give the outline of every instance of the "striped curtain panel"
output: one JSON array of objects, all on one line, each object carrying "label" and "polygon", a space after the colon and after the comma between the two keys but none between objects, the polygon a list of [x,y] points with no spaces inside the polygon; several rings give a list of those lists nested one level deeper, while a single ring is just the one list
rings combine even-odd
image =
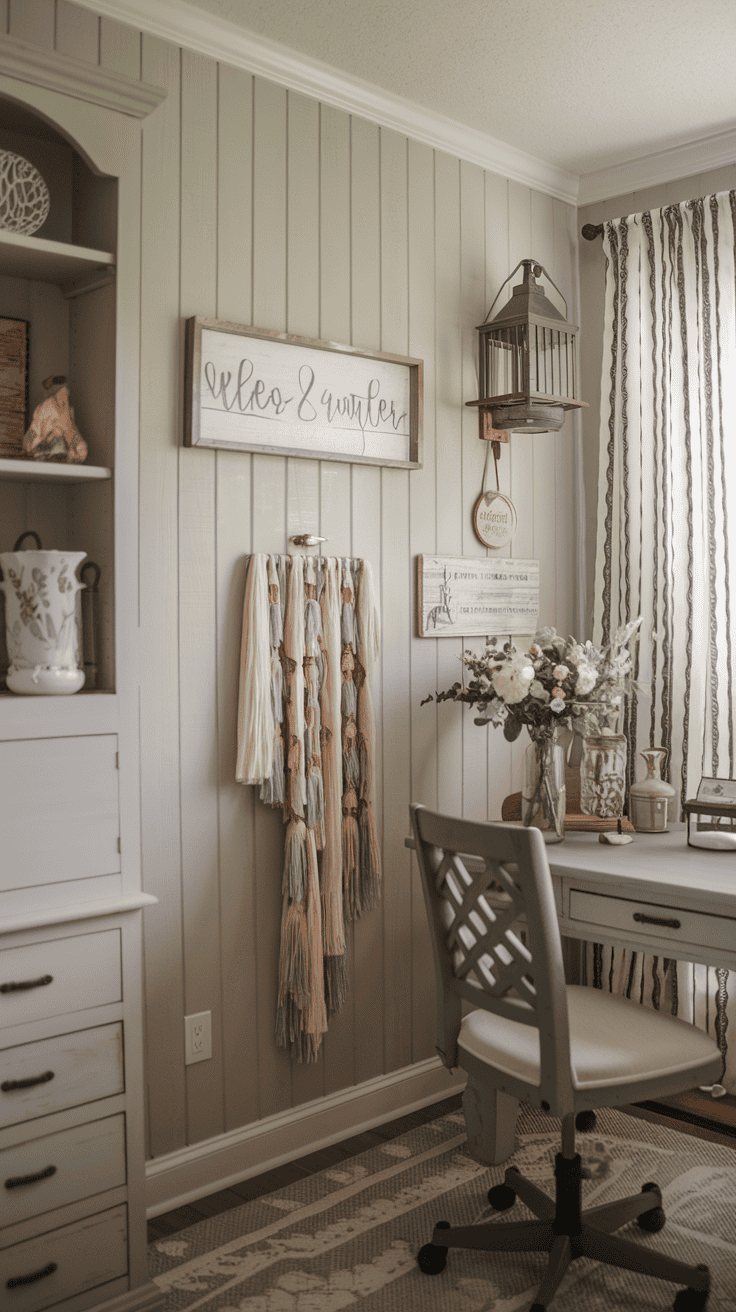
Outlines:
[{"label": "striped curtain panel", "polygon": [[[661,746],[667,751],[665,773],[677,792],[675,806],[696,793],[701,776],[734,777],[734,684],[736,673],[732,607],[736,606],[736,525],[729,531],[729,507],[736,507],[736,194],[729,192],[605,223],[603,243],[607,259],[595,584],[594,631],[603,643],[625,621],[643,615],[636,677],[652,694],[633,698],[625,710],[630,782],[644,774],[637,754],[644,747]],[[586,963],[589,983],[626,993],[653,1007],[664,1007],[714,1033],[723,1054],[722,1086],[736,1095],[736,1046],[728,1052],[729,972],[591,945]]]}]

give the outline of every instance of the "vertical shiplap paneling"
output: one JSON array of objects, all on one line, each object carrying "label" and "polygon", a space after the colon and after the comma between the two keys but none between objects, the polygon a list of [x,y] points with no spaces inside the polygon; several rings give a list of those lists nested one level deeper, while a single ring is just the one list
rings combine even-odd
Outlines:
[{"label": "vertical shiplap paneling", "polygon": [[100,19],[91,11],[67,0],[56,0],[56,20],[55,49],[62,55],[95,64],[99,62],[99,37]]},{"label": "vertical shiplap paneling", "polygon": [[[535,442],[541,438],[519,432],[512,432],[510,442],[511,496],[517,512],[518,522],[517,532],[512,544],[512,557],[518,559],[534,559],[534,518],[535,514],[534,477]],[[510,180],[508,185],[509,205],[509,241],[508,276],[520,260],[531,256],[531,192],[527,187]],[[517,790],[520,786],[523,754],[529,743],[528,734],[524,731],[512,746],[512,783]],[[498,311],[511,294],[511,287],[517,283],[521,270],[504,289],[494,313]],[[549,568],[548,562],[540,559],[540,569]],[[526,635],[514,635],[521,643]]]},{"label": "vertical shiplap paneling", "polygon": [[178,214],[180,199],[180,55],[171,45],[145,35],[142,52],[143,79],[167,90],[167,97],[143,124],[142,209],[140,485],[140,605],[141,645],[145,667],[141,680],[141,835],[143,887],[160,901],[143,919],[146,992],[146,1066],[149,1103],[149,1151],[156,1157],[182,1146],[186,1140],[183,1017],[185,1011],[182,909],[179,771],[178,491],[180,370],[178,221],[174,232],[161,222],[162,213]]},{"label": "vertical shiplap paneling", "polygon": [[[309,99],[289,93],[287,103],[287,330],[312,338],[319,338],[319,259],[320,225],[319,169],[320,149],[319,105]],[[287,489],[287,538],[302,533],[320,534],[320,463],[315,460],[289,457],[286,467]],[[324,1050],[320,1050],[316,1063],[292,1063],[292,1099],[295,1104],[310,1101],[324,1094]],[[299,551],[289,542],[289,551]]]},{"label": "vertical shiplap paneling", "polygon": [[[379,127],[355,117],[351,123],[351,274],[352,306],[351,343],[373,350],[380,344],[380,238]],[[348,1002],[355,1030],[355,1078],[356,1084],[379,1075],[384,1069],[383,1036],[384,993],[383,958],[384,897],[378,908],[354,922],[349,941],[351,996]],[[381,470],[377,467],[356,464],[351,471],[352,553],[370,562],[380,597],[381,575]],[[375,724],[374,784],[375,788],[375,821],[382,851],[382,709],[380,680],[376,677],[373,688]]]},{"label": "vertical shiplap paneling", "polygon": [[[534,505],[533,526],[534,532],[532,556],[540,561],[540,625],[557,625],[556,586],[556,554],[549,549],[556,537],[557,508],[556,503],[557,433],[542,433],[529,439],[533,445],[533,462]],[[555,261],[552,198],[535,191],[531,191],[531,240],[529,255],[537,259],[560,287],[562,282]],[[556,291],[543,274],[539,280],[552,304],[564,315],[565,309]]]},{"label": "vertical shiplap paneling", "polygon": [[[495,173],[485,173],[485,293],[483,314],[479,323],[485,320],[498,293],[510,270],[508,254],[508,225],[509,221],[508,180]],[[512,790],[512,750],[500,730],[490,727],[485,731],[488,765],[487,817],[491,820],[500,820],[503,800]],[[499,490],[511,496],[511,455],[510,444],[502,444],[498,465]],[[490,551],[488,555],[506,558],[513,556],[514,539],[503,547]],[[473,649],[480,650],[480,643],[477,639]],[[504,297],[493,309],[494,316]]]},{"label": "vertical shiplap paneling", "polygon": [[[460,166],[458,160],[438,151],[435,161],[435,351],[436,473],[436,552],[442,556],[460,556],[462,552],[463,507],[461,473],[462,419],[462,311],[460,301]],[[437,745],[438,806],[442,812],[462,815],[462,717],[456,704],[444,702],[437,709]],[[437,642],[437,689],[445,689],[461,677],[459,661],[463,649],[462,639],[440,638]]]},{"label": "vertical shiplap paneling", "polygon": [[[254,83],[253,234],[253,323],[259,327],[283,330],[287,315],[286,257],[287,92],[257,77]],[[292,1101],[292,1064],[288,1055],[274,1044],[284,835],[281,815],[255,801],[255,875],[257,894],[258,938],[257,942],[259,1103],[261,1117],[289,1108]],[[286,513],[286,458],[253,454],[252,551],[283,552],[287,550]]]},{"label": "vertical shiplap paneling", "polygon": [[9,0],[8,11],[8,33],[11,37],[48,50],[54,50],[54,40],[55,11],[54,0]]},{"label": "vertical shiplap paneling", "polygon": [[[460,410],[462,477],[462,555],[484,557],[489,554],[473,530],[472,510],[481,491],[487,443],[478,439],[478,410],[466,408],[464,402],[478,396],[477,346],[478,338],[476,327],[483,319],[485,312],[485,245],[484,218],[485,190],[483,170],[463,161],[460,166],[460,294],[462,325],[461,406]],[[463,725],[463,815],[474,820],[485,820],[487,812],[488,730],[474,725],[474,707],[461,707]],[[463,648],[479,649],[482,640],[475,637],[463,641]]]},{"label": "vertical shiplap paneling", "polygon": [[[179,623],[182,875],[184,920],[185,1000],[187,1014],[212,1011],[212,1060],[190,1065],[186,1071],[188,1140],[194,1142],[221,1132],[224,1124],[221,1031],[221,959],[218,869],[218,796],[215,532],[215,451],[188,448],[180,450],[179,487]],[[217,66],[211,60],[183,51],[182,58],[180,311],[183,318],[196,314],[215,315],[217,282]]]},{"label": "vertical shiplap paneling", "polygon": [[[436,466],[434,332],[435,257],[434,210],[434,153],[429,147],[409,141],[409,211],[409,354],[424,361],[424,432],[422,468],[409,474],[410,554],[413,590],[416,586],[416,559],[419,554],[433,554],[436,546]],[[410,637],[411,801],[435,808],[437,802],[436,703],[420,704],[436,687],[436,641],[416,636],[418,630],[414,613],[409,616]],[[411,861],[412,1011],[412,1059],[417,1062],[435,1054],[435,1025],[433,984],[434,970],[428,925],[415,858]]]},{"label": "vertical shiplap paneling", "polygon": [[[408,523],[409,497],[409,472],[385,467],[382,471],[382,602],[383,624],[382,667],[383,764],[385,1051],[386,1069],[395,1069],[411,1061],[411,862],[404,846],[410,797],[410,742],[411,720],[409,662],[413,594]],[[381,278],[382,350],[407,355],[409,338],[408,305],[408,143],[405,137],[383,129],[380,136]]]},{"label": "vertical shiplap paneling", "polygon": [[133,78],[140,78],[141,56],[141,34],[136,29],[112,19],[103,17],[100,21],[100,62],[101,66]]},{"label": "vertical shiplap paneling", "polygon": [[8,34],[9,14],[9,0],[0,0],[0,33],[4,35]]},{"label": "vertical shiplap paneling", "polygon": [[[350,334],[350,119],[344,112],[322,105],[320,114],[320,338],[347,344]],[[328,540],[325,545],[331,555],[352,556],[351,513],[351,466],[344,462],[321,461],[321,532]],[[325,1093],[329,1093],[354,1081],[353,985],[351,979],[349,997],[341,1013],[333,1018],[323,1045]],[[353,950],[353,926],[347,932],[348,969],[352,976]]]},{"label": "vertical shiplap paneling", "polygon": [[[243,605],[247,558],[251,551],[251,454],[222,450],[216,452],[216,535],[219,794],[219,871],[222,960],[222,1043],[225,1127],[227,1131],[258,1118],[258,1034],[252,1018],[258,1013],[257,948],[257,898],[255,862],[255,823],[256,789],[235,782],[238,685]],[[252,139],[253,77],[242,71],[220,64],[218,80],[218,155],[217,318],[249,325],[252,317],[251,256],[252,244]]]},{"label": "vertical shiplap paneling", "polygon": [[[581,640],[591,636],[580,628],[579,590],[584,591],[585,579],[577,577],[576,533],[572,529],[577,523],[578,478],[582,472],[576,468],[576,448],[579,444],[580,412],[568,412],[562,431],[553,436],[555,452],[556,498],[554,522],[556,585],[555,625],[563,635],[574,634]],[[568,320],[577,324],[579,307],[577,257],[576,215],[571,207],[558,200],[553,200],[553,262],[550,268],[568,303]]]}]

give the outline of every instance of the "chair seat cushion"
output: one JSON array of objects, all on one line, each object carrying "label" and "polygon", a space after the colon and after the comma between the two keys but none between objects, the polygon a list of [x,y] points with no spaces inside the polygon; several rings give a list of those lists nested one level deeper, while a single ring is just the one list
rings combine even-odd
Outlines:
[{"label": "chair seat cushion", "polygon": [[[584,986],[567,986],[568,1009],[573,1087],[579,1090],[621,1086],[697,1069],[710,1061],[720,1060],[718,1048],[712,1038],[688,1022],[648,1008],[621,996]],[[478,1059],[509,1075],[538,1087],[540,1083],[539,1030],[478,1008],[463,1018],[458,1041],[459,1047]]]}]

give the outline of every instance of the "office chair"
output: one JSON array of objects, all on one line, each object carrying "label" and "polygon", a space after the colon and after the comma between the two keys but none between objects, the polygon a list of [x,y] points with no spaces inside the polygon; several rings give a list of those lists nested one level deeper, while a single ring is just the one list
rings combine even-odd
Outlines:
[{"label": "office chair", "polygon": [[[436,1275],[445,1268],[448,1248],[461,1247],[494,1251],[548,1251],[548,1265],[530,1312],[545,1312],[572,1261],[581,1256],[684,1285],[673,1301],[676,1312],[700,1312],[706,1305],[709,1287],[708,1266],[691,1266],[612,1233],[635,1218],[642,1229],[656,1233],[665,1223],[660,1186],[647,1181],[637,1195],[582,1211],[581,1160],[575,1149],[575,1129],[593,1129],[595,1107],[620,1105],[659,1097],[718,1080],[722,1061],[713,1039],[686,1022],[593,988],[566,985],[553,889],[542,833],[534,828],[459,820],[412,804],[410,813],[433,947],[438,985],[437,1050],[447,1069],[461,1067],[469,1075],[463,1101],[470,1152],[487,1165],[511,1155],[519,1100],[562,1119],[561,1152],[556,1155],[554,1201],[511,1166],[505,1171],[505,1183],[489,1190],[488,1200],[496,1210],[506,1210],[520,1197],[537,1220],[455,1227],[441,1220],[417,1257],[421,1271]],[[513,926],[520,916],[526,916],[525,943]],[[462,1015],[464,1000],[474,1008]]]}]

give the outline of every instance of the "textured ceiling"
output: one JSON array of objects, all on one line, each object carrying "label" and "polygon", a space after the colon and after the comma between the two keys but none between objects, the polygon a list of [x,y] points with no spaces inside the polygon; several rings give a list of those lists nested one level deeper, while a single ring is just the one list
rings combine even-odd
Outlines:
[{"label": "textured ceiling", "polygon": [[196,0],[195,7],[462,123],[560,167],[584,174],[735,127],[734,64],[736,57],[736,0],[560,0]]}]

